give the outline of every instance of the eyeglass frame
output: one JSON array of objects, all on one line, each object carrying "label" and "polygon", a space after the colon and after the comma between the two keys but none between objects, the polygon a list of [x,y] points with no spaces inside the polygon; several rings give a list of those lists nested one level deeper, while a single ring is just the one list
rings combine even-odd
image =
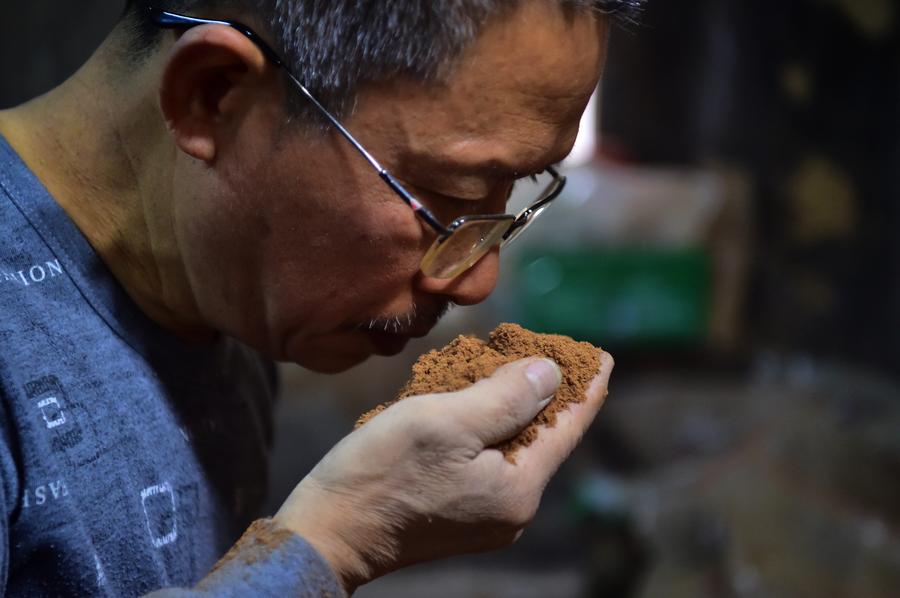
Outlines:
[{"label": "eyeglass frame", "polygon": [[147,10],[153,23],[162,29],[184,30],[203,25],[218,25],[230,27],[242,34],[257,46],[274,66],[282,70],[294,86],[318,111],[363,157],[377,172],[380,178],[413,210],[414,214],[431,227],[438,235],[428,254],[448,240],[457,229],[470,222],[510,220],[510,226],[504,233],[500,242],[493,245],[475,261],[449,278],[454,278],[474,265],[496,245],[504,246],[519,235],[513,233],[529,225],[531,220],[560,195],[566,185],[566,178],[550,165],[543,169],[551,175],[552,179],[534,202],[517,215],[502,214],[466,215],[453,220],[449,226],[444,226],[433,213],[411,194],[349,131],[328,109],[323,106],[307,88],[291,71],[275,50],[248,26],[232,20],[208,19],[179,14],[149,6]]}]

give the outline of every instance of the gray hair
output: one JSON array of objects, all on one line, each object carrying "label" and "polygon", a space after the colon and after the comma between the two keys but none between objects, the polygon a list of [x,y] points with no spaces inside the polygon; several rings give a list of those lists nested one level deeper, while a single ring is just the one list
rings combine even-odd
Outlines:
[{"label": "gray hair", "polygon": [[[426,82],[436,82],[448,74],[455,60],[477,36],[487,20],[521,4],[522,0],[161,0],[153,1],[129,0],[126,9],[126,19],[132,31],[130,55],[135,61],[146,55],[158,44],[162,34],[148,19],[147,4],[160,9],[210,18],[236,14],[250,17],[263,28],[260,33],[269,39],[293,72],[324,105],[340,116],[351,110],[357,93],[364,85],[400,76]],[[569,10],[592,10],[631,22],[645,0],[550,0]],[[296,97],[291,102],[292,113],[307,118],[313,114],[306,102]]]}]

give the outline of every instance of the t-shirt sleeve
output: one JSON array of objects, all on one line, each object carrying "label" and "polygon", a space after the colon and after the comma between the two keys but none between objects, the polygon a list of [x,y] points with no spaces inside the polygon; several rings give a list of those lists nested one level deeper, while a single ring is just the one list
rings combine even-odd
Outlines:
[{"label": "t-shirt sleeve", "polygon": [[302,537],[279,526],[269,519],[255,521],[230,551],[215,565],[210,573],[193,589],[167,588],[149,594],[147,598],[189,598],[205,596],[228,597],[255,596],[294,596],[300,598],[344,598],[346,594],[325,559]]}]

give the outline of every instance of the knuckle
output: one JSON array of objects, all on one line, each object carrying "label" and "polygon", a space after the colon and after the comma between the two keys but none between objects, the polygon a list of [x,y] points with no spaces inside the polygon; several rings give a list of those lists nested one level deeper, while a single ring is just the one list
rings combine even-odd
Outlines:
[{"label": "knuckle", "polygon": [[527,358],[504,364],[496,369],[491,376],[478,382],[473,388],[481,386],[486,387],[492,387],[499,391],[514,394],[520,394],[529,392],[533,387],[525,375],[525,366],[533,360],[533,358]]},{"label": "knuckle", "polygon": [[508,394],[498,398],[490,413],[490,417],[499,424],[503,425],[516,424],[522,419],[522,406],[523,402],[520,395]]},{"label": "knuckle", "polygon": [[453,401],[452,397],[436,395],[409,398],[405,401],[415,401],[407,416],[401,431],[404,437],[419,451],[437,451],[465,445],[465,441],[471,434],[472,421],[465,416],[465,412],[452,408],[447,401]]},{"label": "knuckle", "polygon": [[505,495],[501,521],[504,527],[517,530],[527,527],[533,520],[536,514],[538,506],[538,501],[534,500],[530,496],[514,495],[514,490],[510,488],[506,488],[503,492]]},{"label": "knuckle", "polygon": [[615,361],[612,355],[606,351],[602,351],[600,358],[601,368],[611,368],[615,366]]},{"label": "knuckle", "polygon": [[520,367],[525,362],[529,359],[520,359],[502,365],[495,370],[493,376],[502,376],[509,373],[514,370]]},{"label": "knuckle", "polygon": [[418,407],[408,423],[407,431],[412,437],[422,439],[434,438],[444,434],[446,427],[446,417],[439,405],[432,401],[423,401]]},{"label": "knuckle", "polygon": [[415,439],[430,436],[438,425],[440,419],[439,409],[426,396],[421,397],[411,397],[401,402],[397,405],[398,427],[397,433],[407,438]]},{"label": "knuckle", "polygon": [[486,422],[504,427],[520,422],[526,416],[525,412],[527,403],[524,399],[522,388],[514,384],[501,386],[495,385],[482,385],[477,384],[466,390],[479,406],[474,412],[461,412],[463,422],[471,423],[471,418],[477,416],[481,423]]},{"label": "knuckle", "polygon": [[521,529],[527,527],[533,520],[536,514],[536,507],[525,503],[520,503],[509,511],[508,516],[507,524],[514,529]]},{"label": "knuckle", "polygon": [[489,549],[500,549],[512,545],[521,535],[521,530],[516,528],[511,528],[501,527],[490,532],[490,536],[487,545]]}]

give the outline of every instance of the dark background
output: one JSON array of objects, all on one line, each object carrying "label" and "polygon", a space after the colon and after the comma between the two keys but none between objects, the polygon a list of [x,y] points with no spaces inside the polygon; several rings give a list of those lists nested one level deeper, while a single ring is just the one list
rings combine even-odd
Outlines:
[{"label": "dark background", "polygon": [[[760,2],[728,0],[651,2],[643,28],[618,35],[607,83],[606,131],[626,148],[629,158],[645,162],[695,166],[716,161],[740,165],[751,177],[759,244],[747,317],[755,329],[754,340],[875,365],[887,372],[900,372],[900,265],[900,149],[900,41],[897,2]],[[848,181],[851,194],[849,214],[856,220],[841,234],[823,232],[811,238],[800,231],[808,215],[795,209],[788,181],[811,159],[821,162],[834,175]],[[830,203],[825,195],[814,208],[828,211]]]}]

